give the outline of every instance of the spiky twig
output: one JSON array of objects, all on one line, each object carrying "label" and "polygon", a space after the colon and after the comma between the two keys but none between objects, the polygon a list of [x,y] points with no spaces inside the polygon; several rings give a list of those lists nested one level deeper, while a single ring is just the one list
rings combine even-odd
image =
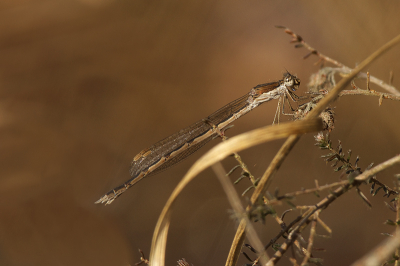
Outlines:
[{"label": "spiky twig", "polygon": [[[329,62],[339,67],[342,74],[349,74],[352,70],[352,69],[337,61],[319,52],[308,44],[304,40],[300,35],[298,35],[288,28],[283,26],[275,26],[278,28],[282,28],[285,32],[293,37],[290,43],[296,43],[295,48],[305,47],[311,52],[302,58],[306,59],[313,54],[318,56],[320,60],[316,63],[323,62]],[[370,79],[371,82],[381,87],[387,91],[395,95],[400,96],[400,92],[396,88],[391,85],[391,82],[388,84],[379,79],[375,77],[371,76]],[[359,78],[367,78],[367,74],[361,72],[356,76]]]},{"label": "spiky twig", "polygon": [[[332,152],[322,156],[325,157],[327,162],[334,161],[331,167],[336,167],[334,171],[342,171],[342,176],[346,174],[349,180],[353,180],[358,175],[362,173],[361,168],[357,166],[359,159],[359,157],[356,158],[354,165],[350,162],[352,152],[350,149],[347,153],[347,157],[343,151],[342,145],[340,141],[338,146],[335,150],[332,146],[329,134],[324,135],[320,132],[315,138],[317,143],[315,144],[322,149],[326,149]],[[385,192],[385,196],[389,197],[391,195],[398,195],[399,193],[395,190],[386,185],[374,177],[373,177],[368,180],[368,183],[373,183],[371,187],[371,193],[374,197],[381,188]],[[370,205],[369,201],[364,196],[360,190],[358,193],[363,200],[369,205]],[[365,170],[369,170],[374,164],[370,164]],[[375,192],[374,190],[376,185],[380,186]],[[338,162],[343,164],[337,167]]]},{"label": "spiky twig", "polygon": [[150,263],[148,259],[146,259],[146,258],[143,251],[140,249],[139,250],[140,254],[141,253],[140,261],[141,260],[140,262],[134,264],[137,266],[143,264],[143,263],[149,265],[149,263]]},{"label": "spiky twig", "polygon": [[388,99],[393,100],[400,101],[400,96],[393,95],[391,94],[378,92],[374,90],[368,89],[367,90],[361,89],[354,84],[354,82],[351,83],[351,84],[354,90],[345,90],[340,93],[339,96],[352,95],[357,95],[374,96],[379,97],[379,107],[382,103],[383,98],[384,99]]}]

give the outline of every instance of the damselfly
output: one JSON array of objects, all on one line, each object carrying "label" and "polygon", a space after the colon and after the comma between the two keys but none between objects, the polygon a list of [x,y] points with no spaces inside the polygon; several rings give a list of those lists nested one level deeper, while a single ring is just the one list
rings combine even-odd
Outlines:
[{"label": "damselfly", "polygon": [[113,189],[100,198],[96,203],[102,203],[109,204],[131,187],[146,176],[152,175],[164,170],[173,165],[181,161],[196,151],[212,139],[221,134],[226,127],[237,119],[263,103],[275,99],[279,99],[278,108],[274,120],[280,115],[281,103],[282,101],[282,112],[283,114],[285,101],[289,104],[291,109],[293,110],[289,100],[295,101],[300,98],[294,93],[300,85],[300,81],[296,76],[286,72],[281,80],[274,82],[258,85],[251,89],[249,93],[231,102],[204,119],[203,119],[156,143],[149,148],[143,150],[133,158],[130,170],[131,178],[122,185]]}]

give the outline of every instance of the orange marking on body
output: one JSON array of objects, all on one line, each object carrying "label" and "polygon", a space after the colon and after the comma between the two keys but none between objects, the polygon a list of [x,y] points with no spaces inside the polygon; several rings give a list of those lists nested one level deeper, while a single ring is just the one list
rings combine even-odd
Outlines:
[{"label": "orange marking on body", "polygon": [[136,161],[143,157],[146,157],[150,152],[151,154],[151,150],[147,148],[143,150],[136,155],[133,159],[133,161]]}]

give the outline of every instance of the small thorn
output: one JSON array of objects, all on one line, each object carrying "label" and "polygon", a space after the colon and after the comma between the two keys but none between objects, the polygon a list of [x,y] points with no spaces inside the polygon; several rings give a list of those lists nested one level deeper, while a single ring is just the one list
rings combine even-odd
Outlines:
[{"label": "small thorn", "polygon": [[389,74],[390,74],[389,79],[389,85],[392,85],[393,81],[393,71],[391,70]]}]

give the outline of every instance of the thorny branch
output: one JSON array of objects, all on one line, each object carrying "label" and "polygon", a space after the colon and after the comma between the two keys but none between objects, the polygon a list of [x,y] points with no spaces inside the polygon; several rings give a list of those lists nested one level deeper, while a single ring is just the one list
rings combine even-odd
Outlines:
[{"label": "thorny branch", "polygon": [[[293,37],[290,43],[297,43],[294,48],[304,47],[310,51],[307,55],[302,58],[306,59],[313,54],[319,57],[317,64],[321,62],[329,62],[339,67],[336,71],[340,71],[343,74],[349,74],[352,70],[352,69],[337,61],[321,53],[304,41],[304,39],[288,28],[283,26],[275,26],[278,28],[282,28],[285,32]],[[381,87],[392,94],[397,95],[395,96],[400,96],[400,92],[394,87],[375,77],[371,76],[370,78],[371,82]],[[367,73],[360,72],[357,76],[359,78],[367,78]],[[389,81],[391,84],[392,77],[392,73]]]},{"label": "thorny branch", "polygon": [[[400,227],[399,223],[400,219],[400,196],[395,203],[396,207],[395,211],[396,213],[396,221],[395,225],[396,227],[395,232],[381,243],[373,250],[352,264],[352,266],[373,265],[388,265],[394,263],[395,266],[399,266],[399,259],[400,237]],[[397,180],[398,186],[400,183],[400,175],[397,175]],[[389,258],[392,255],[391,259],[382,264],[384,260]]]},{"label": "thorny branch", "polygon": [[[257,181],[248,169],[247,165],[242,161],[241,156],[237,153],[236,152],[233,154],[235,159],[236,159],[239,164],[239,165],[237,166],[241,168],[243,172],[242,177],[243,177],[247,176],[251,181],[253,184],[253,186],[255,186]],[[219,134],[219,138],[220,136],[223,141],[225,141],[229,138],[225,135],[225,131],[231,128],[233,126],[230,126],[226,128],[222,132],[218,132]],[[235,167],[226,175],[228,175],[237,168]]]},{"label": "thorny branch", "polygon": [[346,181],[348,183],[338,188],[314,206],[310,207],[309,211],[304,214],[304,217],[289,235],[289,236],[285,242],[281,247],[274,255],[271,259],[269,263],[272,265],[276,264],[287,250],[293,243],[299,233],[303,230],[303,226],[311,222],[310,218],[316,211],[321,210],[326,208],[334,201],[352,188],[356,187],[369,178],[386,169],[396,164],[400,163],[400,154],[375,167],[371,169],[366,171],[355,178],[354,182]]},{"label": "thorny branch", "polygon": [[[303,215],[299,216],[287,226],[282,221],[281,225],[282,229],[276,237],[272,239],[269,244],[264,248],[267,249],[286,233],[290,232],[286,239],[285,243],[281,245],[278,251],[276,252],[267,265],[273,265],[279,261],[283,254],[294,244],[304,256],[302,264],[303,266],[309,261],[311,254],[311,250],[313,243],[313,239],[315,235],[315,226],[318,221],[330,234],[331,231],[318,217],[317,213],[326,208],[335,200],[352,188],[356,188],[364,182],[374,176],[379,172],[397,163],[400,163],[400,155],[399,155],[371,169],[366,171],[353,179],[343,181],[321,187],[317,185],[317,189],[311,189],[306,192],[310,193],[321,189],[331,188],[331,187],[340,185],[341,186],[327,196],[317,204],[313,206],[298,207],[298,208],[307,210]],[[312,225],[307,249],[301,248],[299,243],[296,241],[302,231],[311,221]],[[295,194],[302,194],[302,192],[287,193],[286,196],[292,196]],[[319,264],[319,259],[313,259],[313,263]],[[258,258],[257,260],[252,261],[255,266],[258,262]],[[274,199],[269,202],[272,204]],[[293,227],[296,223],[297,227]],[[398,193],[395,190],[394,193]],[[282,199],[285,197],[279,197]],[[248,259],[249,257],[245,254]]]},{"label": "thorny branch", "polygon": [[360,95],[371,96],[375,96],[379,97],[379,105],[381,105],[383,99],[388,99],[393,100],[400,101],[400,96],[393,95],[391,94],[378,92],[374,90],[366,89],[368,90],[361,89],[354,84],[354,82],[352,82],[351,85],[352,86],[354,90],[345,90],[340,93],[339,96],[350,95]]},{"label": "thorny branch", "polygon": [[[322,112],[326,111],[327,106],[335,100],[338,96],[338,95],[351,80],[358,75],[361,70],[382,54],[400,41],[400,34],[370,55],[367,59],[362,62],[354,69],[349,69],[349,74],[344,77],[326,96],[318,100],[318,104],[313,104],[309,109],[307,105],[305,108],[304,115],[305,119],[311,119],[321,115]],[[314,206],[307,212],[307,216],[302,219],[295,229],[290,232],[289,236],[278,252],[274,256],[267,265],[274,265],[295,241],[299,235],[298,235],[311,220],[309,220],[310,216],[320,209],[325,208],[338,197],[344,193],[356,183],[353,179],[351,184],[350,182],[338,188],[318,204]],[[284,159],[299,139],[299,136],[294,135],[288,138],[288,139],[277,154],[258,184],[252,196],[251,201],[254,204],[260,196],[264,194],[269,184],[274,173],[278,170]],[[245,237],[245,230],[246,224],[243,220],[239,225],[230,250],[226,264],[227,265],[236,265],[237,260]],[[311,52],[320,56],[321,56],[314,48]],[[301,42],[302,40],[301,36],[297,36],[297,41]],[[327,114],[328,120],[332,113],[328,110]],[[362,174],[370,173],[370,169]]]},{"label": "thorny branch", "polygon": [[[315,138],[317,142],[317,146],[322,149],[329,150],[330,153],[321,157],[324,157],[326,162],[334,161],[334,163],[330,166],[335,167],[334,172],[343,171],[341,176],[343,177],[346,173],[348,175],[348,179],[354,178],[358,174],[362,173],[361,169],[358,165],[359,157],[356,158],[354,165],[350,162],[352,152],[350,149],[347,153],[347,155],[343,152],[343,148],[340,140],[337,149],[333,149],[329,134],[325,136],[320,132]],[[371,194],[375,195],[379,191],[382,187],[387,197],[391,195],[398,195],[399,193],[381,182],[374,177],[373,177],[368,180],[368,183],[373,183],[371,190]],[[381,187],[373,194],[374,187],[376,184]],[[369,170],[373,166],[373,162],[365,169]],[[336,165],[340,162],[343,164],[337,167]],[[364,197],[361,192],[359,192],[360,196]]]},{"label": "thorny branch", "polygon": [[136,263],[135,262],[135,266],[142,265],[140,264],[145,264],[149,265],[150,263],[148,259],[146,259],[146,258],[143,251],[140,249],[139,250],[140,254],[141,252],[140,262]]},{"label": "thorny branch", "polygon": [[[287,226],[283,223],[282,219],[286,212],[282,216],[279,223],[282,229],[280,233],[274,238],[270,242],[265,248],[265,250],[275,243],[282,236],[290,231],[290,232],[286,239],[285,243],[281,245],[279,249],[274,255],[267,265],[272,265],[278,262],[282,256],[287,251],[289,247],[295,244],[296,247],[304,257],[302,265],[310,261],[311,252],[311,248],[313,244],[313,240],[315,232],[316,219],[330,234],[331,231],[319,218],[317,213],[326,208],[336,199],[352,188],[356,188],[358,190],[359,185],[369,180],[375,180],[377,184],[387,187],[373,177],[377,174],[377,173],[397,163],[400,163],[400,155],[399,155],[371,169],[368,167],[364,174],[357,166],[358,157],[354,166],[349,161],[350,155],[345,161],[354,173],[358,175],[343,181],[320,187],[316,181],[317,188],[292,193],[288,193],[281,197],[270,200],[267,204],[272,205],[279,200],[297,195],[319,191],[336,186],[340,186],[316,205],[312,206],[296,207],[299,209],[305,209],[306,211],[303,215],[299,216]],[[297,239],[302,231],[311,221],[312,225],[307,249],[302,248]],[[315,139],[320,140],[319,144],[328,145],[330,150],[334,151],[337,156],[344,157],[341,153],[342,148],[340,144],[337,150],[333,150],[331,146],[330,140],[317,138]],[[398,194],[398,192],[387,188],[385,190],[387,195]],[[313,263],[318,265],[320,261],[319,259],[312,258]],[[258,262],[258,258],[257,260],[252,261],[255,266]],[[248,259],[250,258],[244,253]],[[292,261],[295,261],[293,257]]]},{"label": "thorny branch", "polygon": [[346,180],[342,181],[336,182],[322,186],[319,186],[315,188],[301,190],[299,191],[288,193],[285,194],[281,196],[279,196],[275,199],[270,200],[270,204],[274,204],[274,203],[283,199],[290,199],[300,195],[313,193],[322,191],[328,189],[346,184],[349,181]]},{"label": "thorny branch", "polygon": [[312,224],[310,229],[310,233],[308,243],[307,249],[305,252],[305,256],[302,263],[301,262],[301,266],[303,266],[307,265],[309,258],[310,260],[311,255],[311,251],[314,243],[314,239],[316,231],[317,217],[318,219],[319,213],[320,212],[316,212],[315,214],[314,212],[314,216],[312,219]]}]

